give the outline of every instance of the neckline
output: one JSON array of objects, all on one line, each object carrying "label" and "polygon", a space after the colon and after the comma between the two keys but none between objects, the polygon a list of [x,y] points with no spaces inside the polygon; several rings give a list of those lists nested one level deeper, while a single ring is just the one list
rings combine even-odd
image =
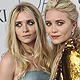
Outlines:
[{"label": "neckline", "polygon": [[39,71],[36,70],[32,71],[26,71],[29,72],[45,72],[43,71]]}]

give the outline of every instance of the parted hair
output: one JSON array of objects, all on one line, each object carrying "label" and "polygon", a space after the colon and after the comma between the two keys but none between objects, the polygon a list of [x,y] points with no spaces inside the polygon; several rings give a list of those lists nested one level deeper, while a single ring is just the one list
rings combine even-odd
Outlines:
[{"label": "parted hair", "polygon": [[[9,50],[13,55],[15,59],[16,63],[18,63],[18,60],[20,62],[21,66],[21,73],[20,71],[19,76],[23,75],[25,74],[27,70],[30,65],[30,62],[27,57],[24,56],[25,52],[24,48],[21,43],[21,42],[17,37],[16,33],[15,32],[15,22],[17,17],[19,13],[23,11],[29,13],[29,14],[33,19],[35,23],[36,35],[37,35],[34,46],[34,61],[35,61],[37,57],[39,60],[40,68],[46,72],[49,73],[50,64],[51,62],[50,58],[51,54],[51,49],[49,47],[46,37],[46,33],[43,18],[42,20],[42,16],[38,9],[33,5],[31,3],[23,2],[14,7],[10,14],[9,19],[8,27],[7,42],[7,46]],[[37,65],[36,63],[35,65]]]}]

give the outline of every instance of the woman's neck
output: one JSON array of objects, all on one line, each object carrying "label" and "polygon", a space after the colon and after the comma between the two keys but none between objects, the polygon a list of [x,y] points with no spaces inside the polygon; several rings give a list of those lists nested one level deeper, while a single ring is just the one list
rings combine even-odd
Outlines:
[{"label": "woman's neck", "polygon": [[23,46],[26,52],[34,53],[34,47],[35,41],[33,41],[29,43],[22,43]]}]

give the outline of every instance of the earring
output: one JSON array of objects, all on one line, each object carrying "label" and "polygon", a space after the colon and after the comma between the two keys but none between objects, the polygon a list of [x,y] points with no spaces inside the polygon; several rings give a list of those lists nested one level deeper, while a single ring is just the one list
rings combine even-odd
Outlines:
[{"label": "earring", "polygon": [[71,34],[72,37],[74,35],[74,31],[72,31]]}]

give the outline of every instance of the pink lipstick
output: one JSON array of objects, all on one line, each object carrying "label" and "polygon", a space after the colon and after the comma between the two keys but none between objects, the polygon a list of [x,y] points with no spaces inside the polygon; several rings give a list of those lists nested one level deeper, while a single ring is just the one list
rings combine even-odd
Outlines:
[{"label": "pink lipstick", "polygon": [[50,36],[54,39],[56,39],[61,36],[59,35],[54,35]]}]

